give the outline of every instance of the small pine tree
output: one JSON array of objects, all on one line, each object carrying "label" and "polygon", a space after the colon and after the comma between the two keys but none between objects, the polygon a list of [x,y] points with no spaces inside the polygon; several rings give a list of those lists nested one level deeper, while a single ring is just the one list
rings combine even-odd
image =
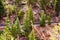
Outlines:
[{"label": "small pine tree", "polygon": [[50,4],[50,0],[40,0],[39,3],[39,4],[44,11],[46,10],[46,6]]},{"label": "small pine tree", "polygon": [[21,3],[22,0],[15,0],[17,6],[19,3]]},{"label": "small pine tree", "polygon": [[57,0],[56,7],[55,6],[56,16],[59,16],[60,8],[60,0]]},{"label": "small pine tree", "polygon": [[20,10],[19,9],[17,16],[18,14],[18,18],[21,19],[21,17],[23,17],[24,12],[23,12]]},{"label": "small pine tree", "polygon": [[29,40],[36,40],[35,34],[34,30],[32,30],[29,36]]},{"label": "small pine tree", "polygon": [[32,29],[32,27],[31,23],[33,23],[33,16],[32,9],[31,6],[25,15],[24,19],[24,23],[23,30],[25,31],[25,35],[27,38]]},{"label": "small pine tree", "polygon": [[10,34],[10,35],[16,39],[19,34],[19,37],[21,33],[20,22],[19,24],[19,19],[17,18],[15,22],[15,24],[14,24],[9,28]]},{"label": "small pine tree", "polygon": [[18,18],[17,18],[15,22],[15,24],[11,24],[7,21],[9,20],[6,20],[6,24],[9,24],[5,26],[3,33],[0,37],[2,40],[15,40],[19,34],[20,37],[21,31],[20,24]]},{"label": "small pine tree", "polygon": [[29,18],[32,22],[33,23],[34,22],[33,15],[32,8],[31,5],[28,11]]},{"label": "small pine tree", "polygon": [[11,40],[12,35],[11,37],[9,29],[10,28],[6,27],[5,28],[3,32],[0,37],[0,39],[5,40]]},{"label": "small pine tree", "polygon": [[1,17],[5,14],[4,11],[4,7],[2,1],[3,0],[0,0],[0,17]]},{"label": "small pine tree", "polygon": [[0,31],[0,36],[3,32],[4,31]]},{"label": "small pine tree", "polygon": [[0,40],[11,40],[13,37],[10,35],[9,26],[12,26],[10,25],[8,20],[6,20],[6,25],[3,32],[0,37]]},{"label": "small pine tree", "polygon": [[32,5],[32,6],[37,3],[37,0],[27,0],[27,2],[28,6]]},{"label": "small pine tree", "polygon": [[39,17],[40,21],[40,25],[44,27],[45,25],[46,15],[44,14],[44,10],[41,14],[40,19]]},{"label": "small pine tree", "polygon": [[53,9],[55,10],[57,2],[57,0],[53,0]]},{"label": "small pine tree", "polygon": [[48,21],[49,26],[51,23],[51,16],[50,13],[47,17]]}]

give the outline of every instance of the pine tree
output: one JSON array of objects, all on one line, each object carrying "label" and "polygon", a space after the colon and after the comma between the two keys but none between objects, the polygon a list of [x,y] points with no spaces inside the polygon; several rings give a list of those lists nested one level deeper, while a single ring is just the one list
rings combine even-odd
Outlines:
[{"label": "pine tree", "polygon": [[12,36],[12,37],[17,38],[18,34],[20,37],[21,33],[21,29],[18,17],[15,22],[16,23],[12,25],[9,29],[10,33]]},{"label": "pine tree", "polygon": [[50,13],[47,17],[48,21],[49,26],[51,23],[51,16]]},{"label": "pine tree", "polygon": [[36,40],[35,34],[34,30],[32,30],[29,36],[29,40]]},{"label": "pine tree", "polygon": [[15,0],[17,6],[19,3],[21,3],[22,0]]},{"label": "pine tree", "polygon": [[[19,37],[21,35],[21,31],[20,24],[18,18],[17,18],[15,22],[15,24],[11,24],[7,21],[9,20],[6,20],[6,25],[4,29],[3,33],[0,37],[2,40],[15,40],[19,34]],[[7,26],[7,24],[8,24],[8,25]]]},{"label": "pine tree", "polygon": [[4,30],[0,37],[0,40],[11,40],[13,37],[10,35],[9,26],[12,26],[8,23],[10,23],[7,17],[6,23],[6,27],[5,25]]},{"label": "pine tree", "polygon": [[27,38],[32,29],[33,18],[33,14],[31,6],[25,15],[24,19],[24,23],[23,30],[25,31],[25,35]]},{"label": "pine tree", "polygon": [[37,0],[27,0],[27,2],[28,6],[32,5],[32,6],[37,3]]},{"label": "pine tree", "polygon": [[57,0],[56,7],[55,6],[56,16],[59,16],[60,6],[60,0]]},{"label": "pine tree", "polygon": [[43,9],[45,14],[46,12],[46,7],[49,6],[50,2],[50,0],[39,0],[39,4],[42,9],[42,11]]},{"label": "pine tree", "polygon": [[24,13],[25,12],[23,12],[20,10],[19,9],[17,16],[18,14],[18,18],[21,19],[22,16],[23,18]]},{"label": "pine tree", "polygon": [[2,1],[3,0],[0,0],[0,20],[3,15],[4,17],[5,12],[4,14],[4,7]]},{"label": "pine tree", "polygon": [[46,14],[45,16],[44,11],[42,11],[41,15],[39,19],[40,19],[40,24],[42,27],[46,27],[45,26]]},{"label": "pine tree", "polygon": [[57,0],[53,0],[52,5],[53,3],[53,9],[55,10],[57,2]]}]

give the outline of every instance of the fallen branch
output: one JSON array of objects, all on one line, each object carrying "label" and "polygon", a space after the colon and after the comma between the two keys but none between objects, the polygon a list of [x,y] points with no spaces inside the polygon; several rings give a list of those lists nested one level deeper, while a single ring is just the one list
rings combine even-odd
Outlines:
[{"label": "fallen branch", "polygon": [[40,39],[43,38],[41,39],[46,40],[46,38],[44,34],[35,27],[33,27],[33,31],[34,29],[38,34]]}]

